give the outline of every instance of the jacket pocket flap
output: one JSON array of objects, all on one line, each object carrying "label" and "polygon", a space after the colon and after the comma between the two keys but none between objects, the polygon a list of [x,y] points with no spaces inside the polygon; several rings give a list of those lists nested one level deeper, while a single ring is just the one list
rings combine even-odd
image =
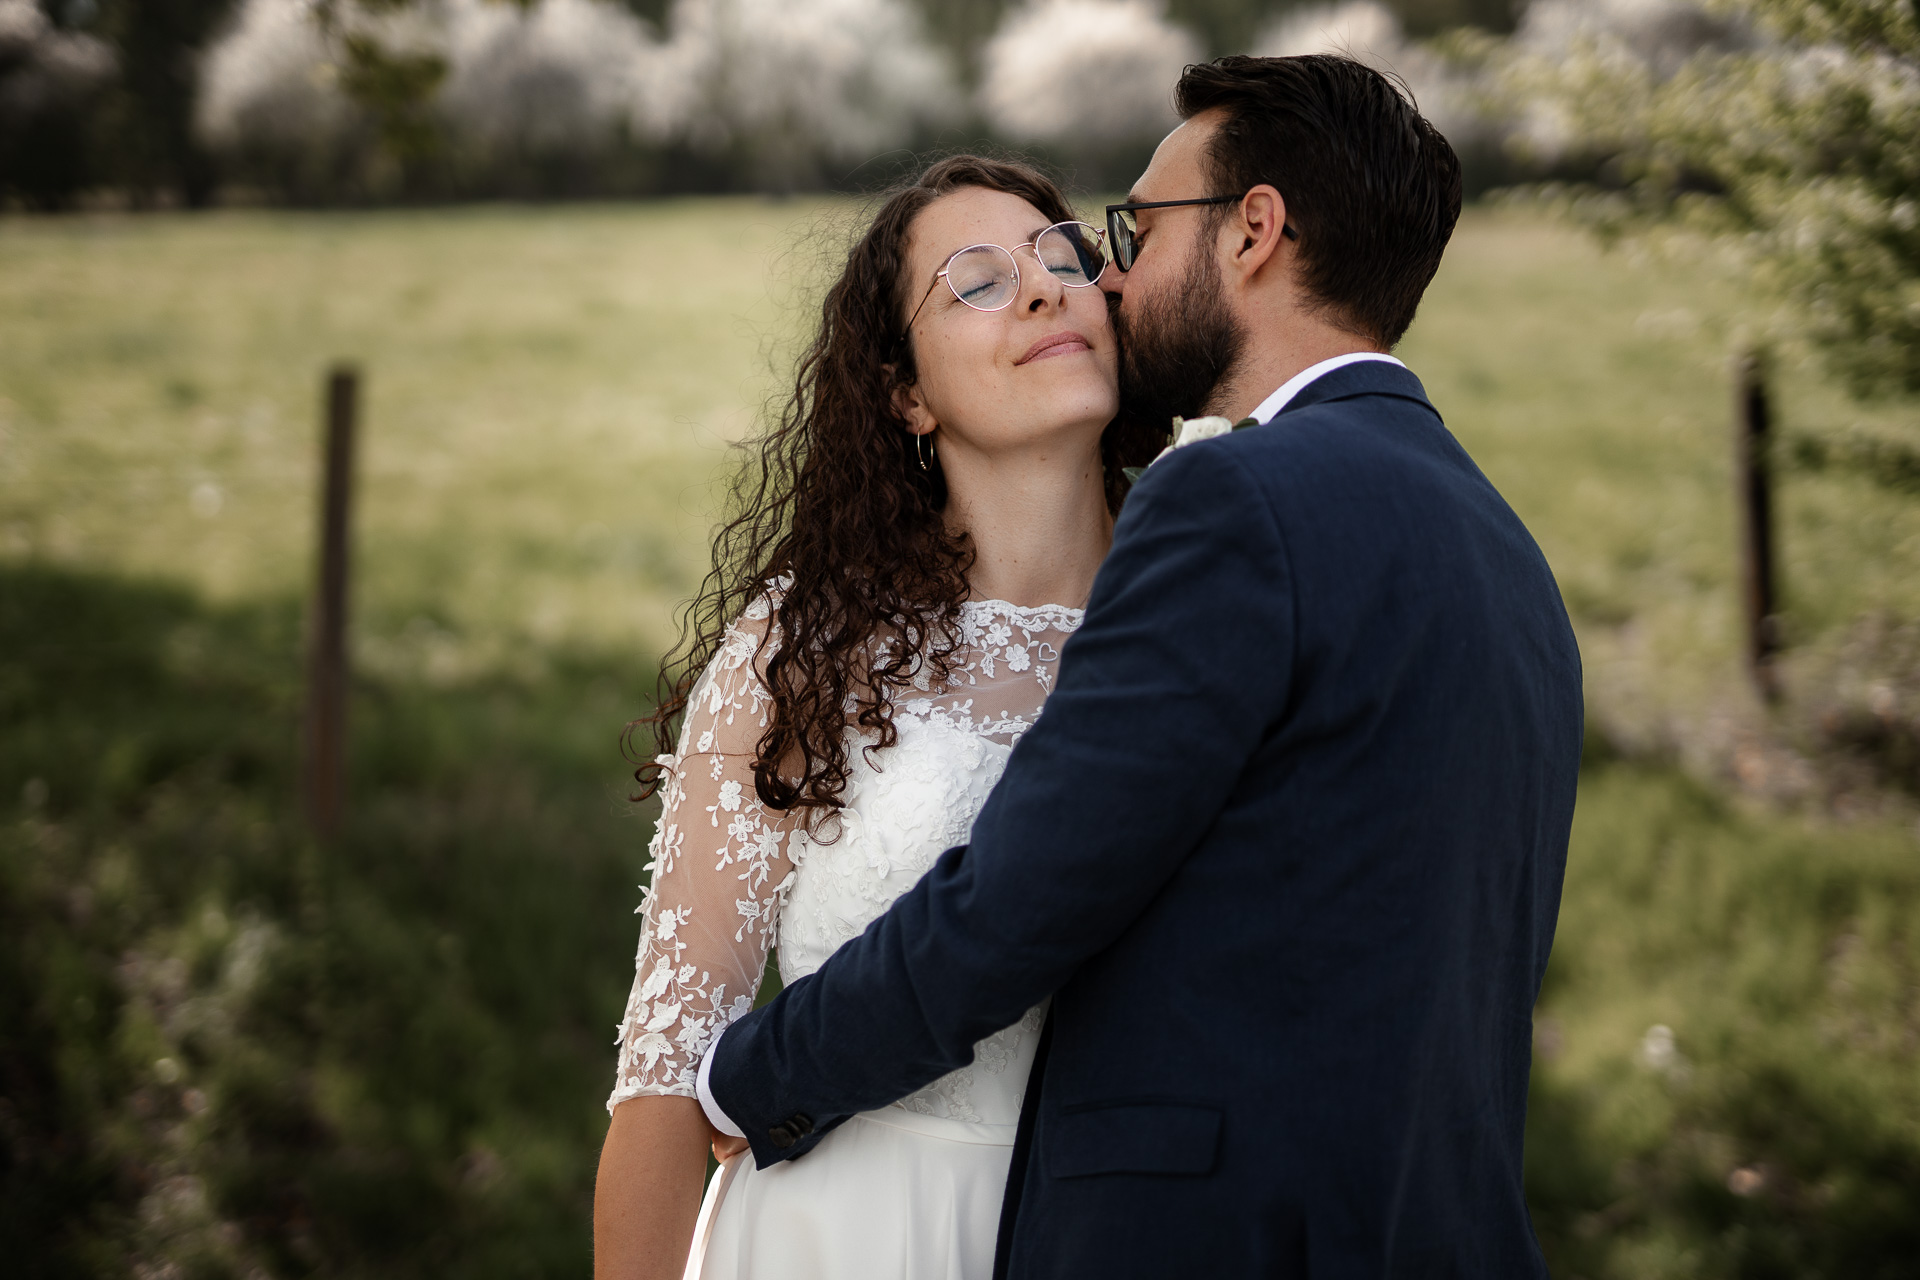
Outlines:
[{"label": "jacket pocket flap", "polygon": [[1222,1120],[1221,1112],[1208,1106],[1164,1103],[1119,1103],[1076,1106],[1048,1123],[1043,1138],[1049,1172],[1058,1179],[1116,1173],[1203,1175],[1212,1171],[1216,1159]]}]

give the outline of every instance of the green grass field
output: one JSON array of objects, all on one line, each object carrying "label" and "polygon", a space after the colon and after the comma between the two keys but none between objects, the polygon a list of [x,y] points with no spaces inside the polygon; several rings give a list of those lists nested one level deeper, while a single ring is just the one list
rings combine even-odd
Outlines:
[{"label": "green grass field", "polygon": [[[674,607],[698,577],[723,478],[809,316],[809,296],[857,206],[744,200],[525,209],[0,221],[0,922],[9,1147],[0,1234],[50,1275],[128,1275],[131,1258],[174,1260],[186,1274],[579,1275],[613,1032],[628,977],[645,823],[624,804],[618,728],[644,706]],[[1788,702],[1770,713],[1749,692],[1739,659],[1728,354],[1769,322],[1763,305],[1707,254],[1607,252],[1538,211],[1471,209],[1401,355],[1546,549],[1581,634],[1593,733],[1553,970],[1542,1001],[1528,1190],[1559,1276],[1909,1276],[1920,1251],[1920,775],[1899,717],[1920,721],[1920,501],[1898,467],[1848,461],[1920,456],[1914,406],[1854,406],[1788,348],[1777,361]],[[310,569],[320,376],[344,357],[367,375],[357,550],[354,818],[336,847],[314,848],[290,809],[300,603]]]},{"label": "green grass field", "polygon": [[[622,206],[337,215],[257,214],[0,223],[0,537],[8,557],[170,576],[226,601],[299,591],[309,567],[319,380],[330,360],[354,359],[368,376],[357,644],[364,662],[381,671],[412,661],[444,675],[484,669],[526,645],[584,644],[646,655],[659,645],[668,611],[694,581],[729,445],[748,431],[809,313],[809,291],[856,208],[847,204],[737,200]],[[1540,215],[1470,211],[1404,350],[1456,432],[1540,537],[1578,619],[1600,720],[1641,742],[1742,706],[1734,596],[1727,359],[1740,333],[1765,319],[1722,270],[1607,253]],[[1783,492],[1784,583],[1793,638],[1812,649],[1865,612],[1920,613],[1920,504],[1887,487],[1826,474],[1794,476]],[[1789,361],[1776,380],[1788,431],[1834,434],[1857,423],[1920,447],[1911,406],[1870,412],[1848,404],[1813,371]]]},{"label": "green grass field", "polygon": [[6,432],[5,535],[10,554],[184,578],[221,600],[297,591],[308,570],[320,374],[336,358],[361,364],[367,387],[359,529],[362,656],[378,666],[400,648],[424,649],[439,673],[479,669],[521,642],[630,646],[642,662],[671,604],[687,591],[714,503],[706,487],[728,444],[748,430],[789,317],[780,265],[803,206],[748,203],[563,210],[260,216],[0,224],[0,428]]}]

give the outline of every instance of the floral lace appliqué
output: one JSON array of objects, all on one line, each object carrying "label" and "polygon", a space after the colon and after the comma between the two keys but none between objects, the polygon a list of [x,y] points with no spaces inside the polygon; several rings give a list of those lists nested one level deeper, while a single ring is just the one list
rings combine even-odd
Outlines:
[{"label": "floral lace appliqu\u00e9", "polygon": [[[1013,745],[1037,717],[1054,683],[1062,647],[1081,621],[1081,611],[1058,606],[1023,608],[992,600],[961,605],[952,673],[938,688],[923,677],[896,704],[897,745],[871,754],[855,749],[842,811],[816,839],[795,816],[765,808],[753,784],[751,763],[772,704],[760,674],[774,646],[770,600],[762,597],[731,626],[692,695],[675,755],[663,756],[662,812],[652,839],[633,987],[618,1032],[619,1064],[610,1106],[645,1093],[693,1096],[699,1064],[714,1036],[751,1008],[770,948],[778,944],[781,974],[788,982],[815,969],[915,883],[945,848],[964,842]],[[999,1080],[1038,1034],[1040,1009],[979,1043],[974,1062],[894,1105],[919,1114],[1005,1124],[1009,1096],[1017,1115],[1018,1087]]]}]

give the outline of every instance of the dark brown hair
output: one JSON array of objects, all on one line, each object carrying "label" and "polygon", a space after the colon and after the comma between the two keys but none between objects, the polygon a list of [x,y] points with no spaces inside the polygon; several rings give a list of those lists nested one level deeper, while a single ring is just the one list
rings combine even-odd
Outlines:
[{"label": "dark brown hair", "polygon": [[1297,228],[1304,286],[1348,327],[1388,348],[1409,328],[1456,223],[1462,203],[1462,171],[1453,149],[1392,80],[1358,62],[1335,54],[1282,58],[1232,56],[1188,67],[1174,90],[1176,105],[1183,120],[1218,107],[1226,113],[1206,156],[1217,194],[1241,194],[1262,183],[1273,185],[1286,202],[1288,219]]},{"label": "dark brown hair", "polygon": [[[924,471],[892,393],[916,380],[911,343],[901,341],[908,309],[924,281],[908,280],[908,244],[913,221],[935,199],[966,188],[981,188],[1020,196],[1055,222],[1078,216],[1056,183],[1028,164],[963,155],[942,159],[887,195],[823,301],[818,328],[798,364],[792,391],[733,486],[733,514],[715,536],[712,570],[682,616],[681,639],[663,662],[656,713],[628,726],[628,736],[649,725],[658,752],[669,753],[695,680],[714,655],[729,623],[776,581],[783,582],[773,620],[779,648],[763,667],[773,700],[767,729],[758,742],[753,771],[759,796],[771,809],[807,809],[810,822],[839,807],[849,773],[848,726],[872,736],[871,749],[894,745],[893,698],[924,661],[937,678],[950,672],[956,614],[967,594],[971,547],[942,524],[947,491],[936,460]],[[1116,421],[1101,437],[1109,504],[1116,508],[1124,490],[1120,467],[1145,460],[1159,443]],[[635,771],[643,799],[659,785],[661,767],[647,762]]]}]

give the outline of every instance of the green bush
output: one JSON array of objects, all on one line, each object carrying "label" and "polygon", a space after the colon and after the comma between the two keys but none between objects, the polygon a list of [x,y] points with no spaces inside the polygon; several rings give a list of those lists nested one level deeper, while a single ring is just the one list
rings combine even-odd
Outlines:
[{"label": "green bush", "polygon": [[323,849],[307,837],[290,804],[297,721],[298,626],[293,608],[211,609],[178,590],[45,569],[0,569],[0,944],[0,1250],[32,1276],[129,1275],[134,1261],[178,1264],[183,1275],[302,1274],[503,1276],[584,1272],[592,1177],[634,933],[644,833],[623,801],[613,742],[623,717],[640,704],[639,671],[562,655],[537,674],[439,690],[371,685],[357,691],[351,816],[338,840]]},{"label": "green bush", "polygon": [[1883,1280],[1920,1275],[1920,859],[1913,834],[1889,826],[1825,827],[1740,810],[1680,775],[1619,763],[1588,769],[1582,788],[1559,932],[1538,1016],[1538,1048],[1529,1127],[1528,1195],[1555,1274],[1566,1277],[1823,1277]]}]

